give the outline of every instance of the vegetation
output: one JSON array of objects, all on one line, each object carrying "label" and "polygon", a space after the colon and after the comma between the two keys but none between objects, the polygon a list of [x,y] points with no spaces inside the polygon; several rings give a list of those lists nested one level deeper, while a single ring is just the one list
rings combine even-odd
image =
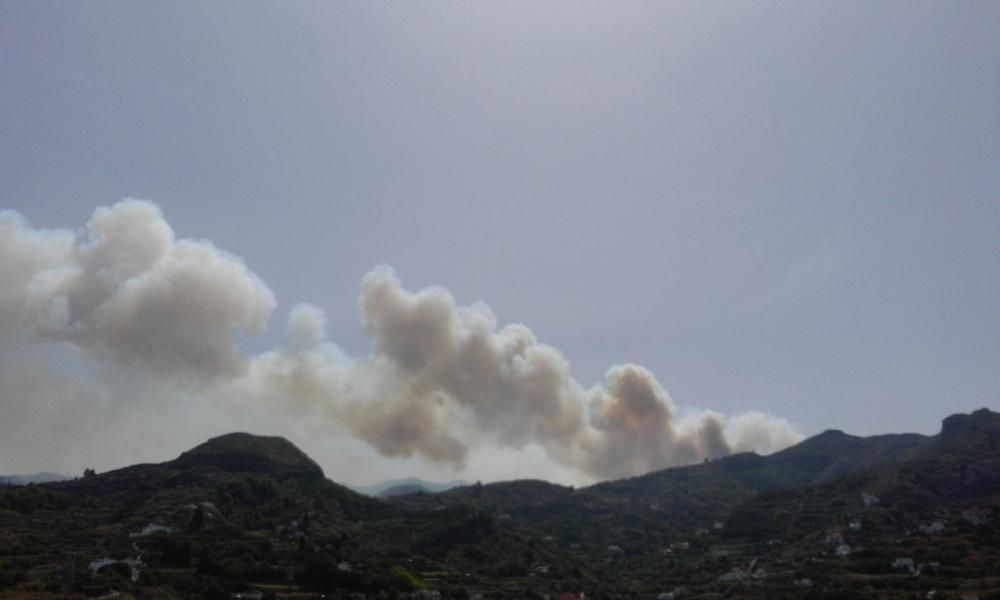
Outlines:
[{"label": "vegetation", "polygon": [[847,598],[852,597],[955,597],[971,591],[983,598],[1000,595],[1000,415],[985,410],[947,418],[941,435],[858,438],[830,431],[767,458],[749,454],[577,489],[536,481],[477,484],[434,494],[420,492],[378,500],[362,496],[326,479],[316,464],[286,440],[234,434],[211,440],[168,463],[135,466],[65,482],[0,487],[0,598],[94,597],[116,592],[136,598],[224,598],[255,590],[268,597],[344,597],[541,598],[585,591],[588,598],[653,598],[670,591],[681,597]]}]

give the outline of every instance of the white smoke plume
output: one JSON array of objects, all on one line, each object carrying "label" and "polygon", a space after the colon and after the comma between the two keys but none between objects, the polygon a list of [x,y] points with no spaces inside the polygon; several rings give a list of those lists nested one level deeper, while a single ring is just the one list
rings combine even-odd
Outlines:
[{"label": "white smoke plume", "polygon": [[[681,419],[674,403],[649,371],[634,365],[615,366],[607,371],[605,384],[586,389],[571,376],[569,363],[557,349],[539,342],[526,325],[501,325],[485,303],[462,307],[441,287],[409,292],[389,267],[374,268],[362,281],[359,301],[363,322],[374,343],[370,355],[349,358],[326,338],[326,317],[318,307],[299,304],[290,313],[284,346],[252,357],[238,350],[236,335],[262,331],[276,304],[272,292],[237,258],[204,241],[177,239],[158,208],[149,202],[128,200],[96,211],[82,234],[34,229],[15,213],[0,213],[0,345],[57,343],[70,347],[105,370],[135,380],[183,382],[223,410],[252,405],[293,416],[322,432],[338,427],[389,457],[416,457],[461,468],[478,447],[542,448],[551,459],[595,479],[632,475],[747,450],[770,452],[802,439],[789,422],[756,412],[729,419],[712,411]],[[10,386],[0,385],[0,424],[24,417],[25,405],[9,397]]]},{"label": "white smoke plume", "polygon": [[234,334],[240,331],[259,332],[276,304],[271,291],[236,258],[203,241],[177,240],[157,206],[147,202],[127,200],[112,207],[97,209],[86,227],[87,236],[82,240],[66,231],[49,232],[32,229],[16,213],[0,212],[0,331],[24,330],[43,340],[70,342],[86,351],[121,364],[134,363],[157,370],[200,375],[238,374],[245,359],[236,349]]}]

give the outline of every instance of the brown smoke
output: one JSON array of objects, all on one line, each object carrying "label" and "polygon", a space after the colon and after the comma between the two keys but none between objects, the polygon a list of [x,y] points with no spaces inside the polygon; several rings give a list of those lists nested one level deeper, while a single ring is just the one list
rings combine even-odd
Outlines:
[{"label": "brown smoke", "polygon": [[323,315],[317,308],[300,306],[293,310],[287,347],[256,358],[241,393],[288,399],[282,406],[299,414],[331,417],[387,456],[421,456],[429,460],[462,466],[474,446],[481,444],[518,448],[533,444],[543,447],[552,459],[597,478],[625,476],[726,455],[738,450],[774,450],[801,439],[785,421],[754,412],[731,420],[711,411],[684,420],[677,417],[673,402],[648,370],[634,365],[615,366],[608,371],[606,385],[585,389],[570,376],[568,363],[558,350],[538,342],[531,330],[521,324],[498,327],[493,313],[483,304],[460,308],[446,290],[434,288],[408,292],[390,269],[381,266],[365,276],[359,301],[366,327],[374,341],[374,353],[355,361],[341,355],[326,340]]},{"label": "brown smoke", "polygon": [[[83,239],[68,232],[35,230],[14,213],[0,213],[0,343],[67,342],[85,357],[130,376],[192,381],[221,407],[233,401],[259,403],[314,424],[327,422],[365,441],[385,456],[416,456],[461,467],[478,446],[513,448],[540,447],[555,461],[595,478],[624,476],[725,455],[738,450],[772,451],[801,439],[785,420],[753,412],[730,419],[712,412],[684,418],[649,370],[633,365],[614,366],[607,372],[605,385],[586,389],[571,377],[569,363],[557,349],[539,342],[529,328],[518,324],[501,326],[487,305],[459,306],[442,287],[409,292],[389,267],[378,267],[363,278],[359,302],[364,324],[374,343],[370,356],[349,358],[326,338],[324,313],[314,306],[298,305],[290,313],[284,346],[255,356],[245,356],[235,344],[237,333],[261,331],[276,303],[269,289],[237,258],[204,241],[178,240],[155,204],[131,200],[96,210]],[[8,401],[0,397],[0,422]]]}]

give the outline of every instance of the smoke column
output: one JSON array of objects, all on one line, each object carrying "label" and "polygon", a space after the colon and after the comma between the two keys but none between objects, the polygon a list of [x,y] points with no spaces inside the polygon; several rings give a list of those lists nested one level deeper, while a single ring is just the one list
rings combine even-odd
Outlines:
[{"label": "smoke column", "polygon": [[[323,311],[303,303],[290,311],[284,344],[270,351],[250,356],[238,350],[236,336],[263,331],[276,304],[272,291],[237,258],[204,241],[177,239],[156,204],[128,199],[109,208],[98,208],[82,234],[35,229],[13,212],[0,212],[0,347],[57,345],[74,349],[84,364],[98,365],[116,380],[171,382],[181,390],[196,390],[210,402],[229,410],[248,402],[313,423],[327,423],[332,434],[344,430],[389,457],[416,457],[461,468],[477,446],[519,448],[537,444],[553,460],[596,479],[626,476],[748,450],[768,453],[802,439],[787,421],[754,411],[730,419],[711,411],[681,419],[673,401],[647,369],[629,364],[608,368],[603,384],[587,388],[572,378],[568,361],[557,349],[539,342],[528,326],[501,324],[486,304],[459,306],[445,289],[435,287],[410,292],[389,267],[377,267],[362,278],[359,302],[361,317],[374,346],[369,356],[349,357],[327,338]],[[13,391],[0,386],[0,419],[24,418],[25,406],[13,411]]]}]

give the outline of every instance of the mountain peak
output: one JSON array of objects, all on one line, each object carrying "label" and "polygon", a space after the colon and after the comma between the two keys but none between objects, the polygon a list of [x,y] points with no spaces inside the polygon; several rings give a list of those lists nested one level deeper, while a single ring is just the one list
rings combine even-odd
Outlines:
[{"label": "mountain peak", "polygon": [[978,430],[983,429],[995,429],[1000,428],[1000,414],[992,411],[986,408],[982,408],[969,414],[959,413],[951,415],[945,418],[942,423],[942,433],[947,435],[964,431],[970,428]]},{"label": "mountain peak", "polygon": [[832,446],[838,448],[846,444],[857,443],[861,438],[848,434],[841,430],[837,429],[828,429],[816,435],[803,441],[798,445],[808,447],[820,447],[827,448]]},{"label": "mountain peak", "polygon": [[323,471],[316,463],[297,447],[285,438],[274,436],[262,436],[240,432],[215,437],[183,453],[169,465],[178,468],[209,467],[231,472],[245,472],[266,473],[279,476],[293,476],[324,477]]},{"label": "mountain peak", "polygon": [[819,438],[832,439],[845,438],[849,438],[856,437],[850,435],[839,429],[827,429],[822,432],[814,437]]},{"label": "mountain peak", "polygon": [[982,408],[969,414],[954,414],[945,418],[942,423],[941,438],[946,444],[958,444],[962,445],[972,443],[978,440],[994,443],[1000,432],[1000,413],[994,412],[986,408]]}]

